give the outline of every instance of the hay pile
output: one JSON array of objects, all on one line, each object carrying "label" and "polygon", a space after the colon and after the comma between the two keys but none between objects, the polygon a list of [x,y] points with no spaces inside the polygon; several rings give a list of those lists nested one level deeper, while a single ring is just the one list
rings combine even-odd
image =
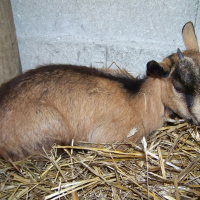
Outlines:
[{"label": "hay pile", "polygon": [[[186,123],[182,123],[165,127],[157,131],[148,139],[146,148],[145,142],[136,145],[132,144],[127,144],[127,152],[116,151],[114,145],[107,145],[105,149],[70,146],[65,147],[55,146],[50,154],[41,155],[40,157],[44,162],[37,163],[29,158],[16,162],[6,162],[0,159],[0,200],[9,199],[9,200],[24,199],[88,199],[112,199],[116,200],[123,199],[200,199],[200,137],[198,132],[196,126],[191,126]],[[56,148],[63,148],[65,153],[61,156],[56,156]]]}]

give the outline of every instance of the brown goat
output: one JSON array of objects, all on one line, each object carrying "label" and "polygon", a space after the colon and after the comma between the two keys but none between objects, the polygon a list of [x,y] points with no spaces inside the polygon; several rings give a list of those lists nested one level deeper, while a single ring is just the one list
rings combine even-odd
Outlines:
[{"label": "brown goat", "polygon": [[[31,70],[21,75],[2,85],[0,89],[0,155],[5,159],[11,159],[16,160],[35,153],[41,152],[43,147],[49,150],[54,143],[64,145],[69,144],[73,138],[75,142],[82,141],[101,143],[114,143],[128,140],[135,142],[139,141],[143,136],[147,137],[152,131],[162,126],[165,120],[165,116],[166,110],[171,110],[185,119],[189,121],[193,120],[198,125],[200,121],[200,117],[193,110],[198,109],[200,98],[196,98],[196,88],[198,88],[199,82],[195,80],[191,90],[188,89],[194,81],[187,78],[188,73],[193,77],[199,76],[199,67],[196,62],[186,57],[184,59],[179,51],[180,60],[175,54],[167,58],[159,65],[156,61],[152,61],[147,64],[147,77],[140,79],[136,79],[129,74],[126,70],[117,70],[101,69],[64,65],[50,66],[46,66]],[[188,65],[188,63],[193,63],[189,70],[185,70],[184,64]],[[191,35],[185,36],[184,31],[183,32],[186,42]],[[169,72],[160,67],[171,69]],[[196,53],[191,53],[192,56],[198,55]],[[190,54],[185,52],[184,55],[190,55]],[[186,48],[190,53],[190,48]]]}]

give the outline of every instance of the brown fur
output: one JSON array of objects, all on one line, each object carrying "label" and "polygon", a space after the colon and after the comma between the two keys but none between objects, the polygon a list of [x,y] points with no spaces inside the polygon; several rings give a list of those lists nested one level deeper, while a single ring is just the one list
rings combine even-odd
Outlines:
[{"label": "brown fur", "polygon": [[[119,70],[99,69],[66,65],[50,66],[42,67],[28,72],[15,78],[1,86],[0,91],[0,155],[5,159],[11,159],[16,160],[35,153],[41,152],[43,147],[49,150],[54,143],[64,145],[69,144],[73,138],[77,144],[78,141],[85,141],[99,143],[113,143],[125,141],[131,141],[135,142],[140,141],[143,136],[147,137],[152,131],[162,126],[165,119],[166,110],[171,110],[189,121],[193,119],[184,97],[173,87],[177,77],[173,74],[180,68],[173,66],[167,65],[167,70],[171,69],[171,73],[165,71],[156,61],[150,61],[147,66],[147,77],[140,79],[135,79],[125,70]],[[127,138],[128,134],[134,129],[138,131],[132,136]],[[167,61],[171,62],[171,57]]]}]

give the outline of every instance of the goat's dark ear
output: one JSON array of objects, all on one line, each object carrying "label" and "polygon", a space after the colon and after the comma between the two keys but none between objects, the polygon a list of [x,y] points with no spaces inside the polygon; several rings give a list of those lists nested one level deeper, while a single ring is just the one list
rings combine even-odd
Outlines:
[{"label": "goat's dark ear", "polygon": [[157,78],[161,78],[165,77],[164,78],[168,76],[169,72],[166,72],[159,64],[159,63],[153,60],[151,62],[150,60],[147,64],[146,75],[152,77]]}]

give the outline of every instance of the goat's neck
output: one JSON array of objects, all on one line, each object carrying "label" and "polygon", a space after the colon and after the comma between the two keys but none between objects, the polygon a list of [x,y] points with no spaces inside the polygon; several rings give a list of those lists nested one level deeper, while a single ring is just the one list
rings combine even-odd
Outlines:
[{"label": "goat's neck", "polygon": [[135,100],[135,105],[136,111],[140,117],[139,122],[136,126],[138,130],[144,130],[140,132],[145,132],[146,136],[154,130],[162,126],[164,121],[164,106],[161,99],[161,80],[152,78],[148,78],[139,92]]}]

